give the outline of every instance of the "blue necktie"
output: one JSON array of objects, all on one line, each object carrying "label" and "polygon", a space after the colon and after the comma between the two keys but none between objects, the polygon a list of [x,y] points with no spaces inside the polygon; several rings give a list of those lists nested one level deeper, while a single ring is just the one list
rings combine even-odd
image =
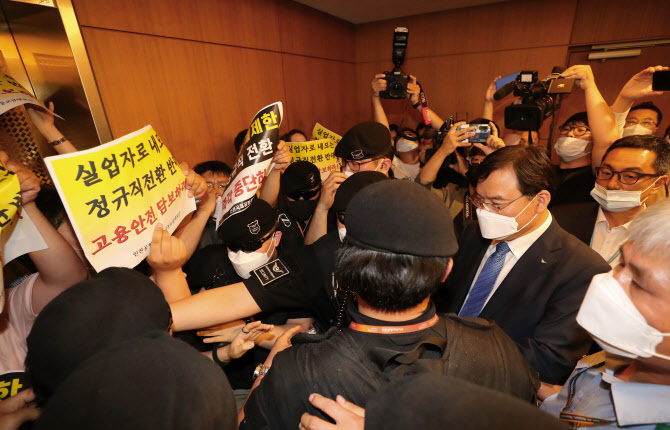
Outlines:
[{"label": "blue necktie", "polygon": [[478,317],[492,290],[501,271],[504,264],[506,254],[510,251],[507,242],[501,242],[496,245],[496,249],[493,254],[489,256],[482,269],[468,297],[458,316],[467,317]]}]

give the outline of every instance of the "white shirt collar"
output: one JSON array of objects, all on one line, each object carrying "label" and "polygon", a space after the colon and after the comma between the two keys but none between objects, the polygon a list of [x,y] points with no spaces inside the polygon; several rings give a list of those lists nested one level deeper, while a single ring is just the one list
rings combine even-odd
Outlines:
[{"label": "white shirt collar", "polygon": [[539,228],[529,233],[507,242],[511,252],[518,261],[521,257],[532,245],[549,227],[553,219],[551,214],[549,211],[547,218]]},{"label": "white shirt collar", "polygon": [[670,390],[670,386],[666,385],[630,382],[625,382],[613,376],[603,373],[602,380],[611,384],[612,401],[616,412],[617,422],[621,426],[662,423],[670,422]]},{"label": "white shirt collar", "polygon": [[[603,208],[599,206],[598,213],[595,225],[597,226],[598,225],[602,222],[604,222],[608,232],[610,229],[609,223],[606,218],[602,209]],[[619,228],[623,229],[628,230],[629,226],[632,221],[632,220],[620,226],[614,228]],[[645,208],[646,210],[646,206],[645,204]]]}]

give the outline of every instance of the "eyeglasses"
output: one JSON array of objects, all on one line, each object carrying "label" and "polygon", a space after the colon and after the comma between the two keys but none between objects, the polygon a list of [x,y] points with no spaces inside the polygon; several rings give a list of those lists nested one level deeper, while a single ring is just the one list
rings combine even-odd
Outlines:
[{"label": "eyeglasses", "polygon": [[477,194],[476,194],[470,198],[473,205],[477,208],[483,209],[491,212],[498,213],[502,210],[523,197],[524,197],[524,194],[508,202],[504,203],[490,203],[484,202],[483,198]]},{"label": "eyeglasses", "polygon": [[317,187],[317,188],[313,190],[309,190],[295,191],[290,193],[286,193],[286,196],[291,199],[295,201],[300,200],[301,198],[305,200],[309,200],[313,198],[320,193],[320,187]]},{"label": "eyeglasses", "polygon": [[341,224],[346,225],[345,222],[345,212],[336,212],[336,215],[337,219]]},{"label": "eyeglasses", "polygon": [[655,174],[641,173],[633,171],[614,171],[606,167],[600,167],[596,169],[596,178],[600,180],[604,180],[609,181],[616,173],[618,181],[622,184],[628,185],[632,185],[638,182],[640,178],[645,177],[657,177],[661,175]]},{"label": "eyeglasses", "polygon": [[561,134],[566,134],[570,133],[571,130],[573,130],[573,135],[578,137],[583,135],[590,131],[589,127],[585,126],[570,126],[566,125],[558,128]]},{"label": "eyeglasses", "polygon": [[356,162],[349,160],[342,159],[338,159],[338,162],[341,168],[347,167],[347,168],[353,172],[357,172],[360,171],[360,167],[363,165],[380,159],[379,156],[378,158],[374,158],[370,160],[361,162]]},{"label": "eyeglasses", "polygon": [[228,243],[224,244],[232,251],[235,252],[239,251],[248,252],[252,252],[258,250],[268,239],[272,238],[276,230],[274,229],[263,238],[245,241]]},{"label": "eyeglasses", "polygon": [[211,182],[207,182],[207,188],[212,188],[215,186],[219,188],[220,189],[225,189],[226,185],[226,183],[220,183],[217,185]]},{"label": "eyeglasses", "polygon": [[654,121],[650,120],[646,120],[646,119],[641,122],[640,122],[635,118],[631,118],[630,120],[626,120],[625,125],[626,127],[639,124],[642,126],[646,128],[651,129],[655,128],[657,124]]}]

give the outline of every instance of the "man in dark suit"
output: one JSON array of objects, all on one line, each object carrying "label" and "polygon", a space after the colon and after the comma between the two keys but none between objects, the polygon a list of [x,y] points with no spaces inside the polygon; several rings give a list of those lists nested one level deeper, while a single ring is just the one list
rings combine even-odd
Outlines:
[{"label": "man in dark suit", "polygon": [[525,356],[538,372],[542,381],[552,384],[562,384],[578,360],[590,350],[591,338],[576,324],[576,315],[592,277],[610,270],[606,262],[594,251],[561,228],[553,219],[547,207],[551,198],[552,167],[542,148],[513,146],[501,149],[486,157],[478,169],[478,183],[473,202],[477,208],[478,222],[468,225],[459,239],[459,251],[455,257],[453,274],[434,298],[439,312],[456,312],[459,316],[488,318],[498,323],[517,344]]}]

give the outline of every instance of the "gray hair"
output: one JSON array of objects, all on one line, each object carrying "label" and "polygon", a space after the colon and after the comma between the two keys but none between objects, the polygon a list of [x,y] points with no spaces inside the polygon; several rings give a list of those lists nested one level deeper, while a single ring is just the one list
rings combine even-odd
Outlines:
[{"label": "gray hair", "polygon": [[644,254],[650,254],[654,252],[662,252],[665,256],[670,250],[670,229],[667,224],[670,217],[670,198],[664,198],[638,214],[630,224],[629,233],[629,242],[634,242],[635,249]]}]

